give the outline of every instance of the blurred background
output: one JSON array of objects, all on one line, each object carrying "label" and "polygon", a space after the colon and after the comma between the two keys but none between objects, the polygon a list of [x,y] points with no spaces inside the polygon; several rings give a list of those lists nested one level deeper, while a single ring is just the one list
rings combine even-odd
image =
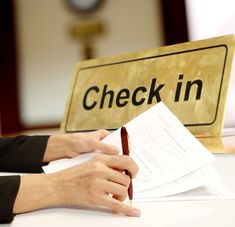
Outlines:
[{"label": "blurred background", "polygon": [[[74,65],[80,61],[87,59],[113,56],[162,46],[228,34],[235,33],[235,2],[230,0],[145,0],[34,0],[0,0],[0,119],[1,131],[2,135],[35,129],[58,128],[62,119]],[[230,87],[225,119],[225,127],[235,127],[235,77],[233,72]]]}]

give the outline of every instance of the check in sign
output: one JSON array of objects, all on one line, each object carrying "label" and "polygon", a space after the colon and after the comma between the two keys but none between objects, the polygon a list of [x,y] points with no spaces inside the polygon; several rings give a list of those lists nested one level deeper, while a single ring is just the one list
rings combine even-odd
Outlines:
[{"label": "check in sign", "polygon": [[85,61],[76,65],[71,88],[69,94],[64,118],[62,124],[62,130],[66,132],[87,131],[104,128],[113,130],[121,126],[160,101],[163,101],[190,131],[196,135],[206,136],[213,135],[213,136],[220,135],[223,124],[223,120],[226,97],[234,49],[234,40],[232,35],[179,44],[115,57]]}]

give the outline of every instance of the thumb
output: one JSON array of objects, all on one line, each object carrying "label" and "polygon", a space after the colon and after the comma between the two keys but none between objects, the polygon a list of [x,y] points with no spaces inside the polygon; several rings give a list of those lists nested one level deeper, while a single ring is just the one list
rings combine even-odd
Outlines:
[{"label": "thumb", "polygon": [[95,140],[94,145],[95,150],[99,150],[106,154],[109,154],[114,155],[119,153],[120,151],[118,147],[108,144],[104,143],[100,141],[96,141]]}]

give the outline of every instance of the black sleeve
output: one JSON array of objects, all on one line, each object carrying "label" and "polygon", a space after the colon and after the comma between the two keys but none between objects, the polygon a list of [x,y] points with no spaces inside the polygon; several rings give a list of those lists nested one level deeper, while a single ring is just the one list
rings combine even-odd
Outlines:
[{"label": "black sleeve", "polygon": [[1,176],[0,179],[0,223],[8,223],[12,221],[14,217],[13,210],[14,203],[19,189],[20,181],[20,176]]},{"label": "black sleeve", "polygon": [[[20,136],[12,138],[0,138],[0,171],[15,172],[42,172],[42,162],[46,147],[49,136]],[[0,223],[8,223],[12,221],[14,217],[13,210],[14,203],[19,189],[20,181],[20,176],[1,176],[0,179]]]},{"label": "black sleeve", "polygon": [[33,172],[35,173],[42,172],[42,162],[46,147],[49,136],[20,136],[12,138],[0,138],[0,171],[5,172]]}]

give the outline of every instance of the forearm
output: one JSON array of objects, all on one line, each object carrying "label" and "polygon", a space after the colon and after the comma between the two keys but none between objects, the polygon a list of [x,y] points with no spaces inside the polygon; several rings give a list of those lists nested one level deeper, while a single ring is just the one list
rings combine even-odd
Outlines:
[{"label": "forearm", "polygon": [[30,175],[22,176],[19,190],[14,204],[13,211],[14,214],[28,212],[40,209],[58,205],[61,204],[60,199],[57,192],[57,181],[54,174],[34,174],[34,175]]}]

